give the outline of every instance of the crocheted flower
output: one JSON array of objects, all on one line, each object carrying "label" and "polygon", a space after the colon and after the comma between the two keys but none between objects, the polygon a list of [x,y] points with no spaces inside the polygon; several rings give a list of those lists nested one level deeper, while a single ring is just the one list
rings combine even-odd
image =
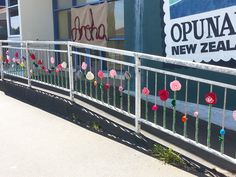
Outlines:
[{"label": "crocheted flower", "polygon": [[122,85],[120,85],[118,89],[120,92],[123,92],[124,89]]},{"label": "crocheted flower", "polygon": [[62,62],[61,65],[63,69],[66,69],[67,67],[67,63],[66,62]]},{"label": "crocheted flower", "polygon": [[111,71],[110,69],[110,77],[113,78],[117,75],[117,74],[116,70],[112,69]]},{"label": "crocheted flower", "polygon": [[60,70],[62,70],[63,66],[62,68],[62,64],[58,64],[57,68]]},{"label": "crocheted flower", "polygon": [[30,59],[33,60],[37,59],[36,58],[34,54],[32,52],[30,55]]},{"label": "crocheted flower", "polygon": [[55,63],[55,59],[56,58],[52,57],[50,59],[51,64],[54,64]]},{"label": "crocheted flower", "polygon": [[159,96],[162,101],[166,101],[169,97],[169,92],[166,90],[160,90],[158,93]]},{"label": "crocheted flower", "polygon": [[84,70],[88,69],[87,68],[87,64],[84,62],[82,62],[81,68]]},{"label": "crocheted flower", "polygon": [[158,106],[157,105],[153,105],[152,107],[152,111],[157,111],[158,110]]},{"label": "crocheted flower", "polygon": [[217,97],[215,93],[214,92],[210,92],[205,95],[205,100],[207,104],[216,104],[217,102]]},{"label": "crocheted flower", "polygon": [[94,80],[93,84],[95,88],[97,85],[98,84],[96,80]]},{"label": "crocheted flower", "polygon": [[127,70],[124,74],[124,75],[127,80],[131,79],[131,75]]},{"label": "crocheted flower", "polygon": [[200,112],[196,111],[194,113],[194,117],[198,117],[199,113]]},{"label": "crocheted flower", "polygon": [[182,121],[184,124],[187,120],[187,117],[186,116],[182,116]]},{"label": "crocheted flower", "polygon": [[105,89],[108,90],[110,86],[110,84],[108,83],[105,84]]},{"label": "crocheted flower", "polygon": [[144,96],[149,96],[150,92],[148,88],[146,87],[145,86],[142,90],[142,94],[146,95]]},{"label": "crocheted flower", "polygon": [[102,79],[104,78],[104,74],[102,70],[99,70],[98,72],[98,76],[101,80]]},{"label": "crocheted flower", "polygon": [[177,91],[181,90],[181,83],[177,80],[175,80],[170,83],[170,87],[172,91]]},{"label": "crocheted flower", "polygon": [[45,66],[41,66],[41,69],[45,71],[46,67],[45,69]]},{"label": "crocheted flower", "polygon": [[58,74],[60,70],[61,69],[57,68],[55,70],[56,74]]},{"label": "crocheted flower", "polygon": [[14,56],[16,57],[14,58],[18,58],[19,57],[19,53],[17,52],[15,52]]},{"label": "crocheted flower", "polygon": [[225,135],[225,130],[222,128],[220,131],[220,135]]},{"label": "crocheted flower", "polygon": [[24,68],[25,66],[24,62],[21,62],[20,65],[21,68]]},{"label": "crocheted flower", "polygon": [[94,75],[90,70],[86,75],[86,79],[90,81],[94,79]]},{"label": "crocheted flower", "polygon": [[40,65],[44,64],[43,63],[43,60],[41,59],[39,60],[38,60],[37,64]]}]

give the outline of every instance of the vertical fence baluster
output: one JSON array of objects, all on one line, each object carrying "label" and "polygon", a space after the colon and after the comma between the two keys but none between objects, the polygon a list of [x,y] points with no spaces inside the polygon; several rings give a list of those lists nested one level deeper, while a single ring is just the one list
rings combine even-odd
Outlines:
[{"label": "vertical fence baluster", "polygon": [[[97,78],[98,68],[97,67],[99,66],[97,65],[97,59],[95,59],[95,81],[96,81],[96,84],[97,84],[97,81],[98,81],[98,77]],[[98,88],[97,88],[97,85],[94,84],[95,87],[95,98],[96,98],[96,100],[98,99]],[[95,82],[94,82],[95,83]]]},{"label": "vertical fence baluster", "polygon": [[[127,82],[129,83],[127,83],[128,95],[127,94],[128,98],[128,113],[130,113],[130,80],[129,78]],[[130,73],[130,68],[128,65],[128,73]]]},{"label": "vertical fence baluster", "polygon": [[[163,101],[163,127],[166,128],[166,101]],[[166,73],[164,76],[164,90],[166,90],[167,78]]]},{"label": "vertical fence baluster", "polygon": [[[90,79],[89,84],[90,88],[89,93],[90,91],[90,97],[92,97],[92,81]],[[89,65],[90,69],[90,72],[92,72],[92,58],[90,58],[90,67]]]},{"label": "vertical fence baluster", "polygon": [[[109,76],[109,64],[107,61],[107,82],[106,85],[107,83],[110,87]],[[110,88],[108,88],[107,91],[107,102],[109,106],[110,104]]]},{"label": "vertical fence baluster", "polygon": [[[155,71],[155,94],[154,92],[155,98],[155,104],[157,107],[157,74]],[[154,123],[157,124],[157,110],[155,111],[154,109]]]},{"label": "vertical fence baluster", "polygon": [[27,73],[28,83],[28,87],[31,87],[31,82],[30,69],[29,53],[28,50],[28,44],[26,41],[26,59],[27,67],[26,65],[27,69]]},{"label": "vertical fence baluster", "polygon": [[[145,105],[145,119],[148,120],[148,96],[146,96]],[[148,89],[148,83],[149,85],[148,81],[149,77],[149,73],[150,72],[146,71],[146,86]]]},{"label": "vertical fence baluster", "polygon": [[[116,90],[115,79],[116,75],[113,79],[113,106],[116,107]],[[115,71],[115,63],[113,63],[113,68]]]},{"label": "vertical fence baluster", "polygon": [[73,101],[74,101],[74,81],[73,72],[73,68],[72,53],[72,47],[68,41],[67,48],[67,53],[68,57],[66,58],[68,58],[69,72],[69,78],[70,88],[69,86],[70,92],[70,100]]},{"label": "vertical fence baluster", "polygon": [[[187,109],[188,103],[188,80],[186,80],[185,91],[185,109],[184,107],[185,111],[185,115],[187,118],[187,113],[188,107]],[[188,123],[187,119],[184,123],[184,137],[188,138],[187,137],[187,121]]]},{"label": "vertical fence baluster", "polygon": [[199,116],[198,118],[199,114],[198,116],[199,112],[199,104],[200,90],[200,82],[198,82],[197,85],[197,101],[196,105],[197,103],[197,108],[196,109],[197,115],[194,116],[196,116],[195,125],[195,139],[196,143],[198,143],[198,139],[199,125]]},{"label": "vertical fence baluster", "polygon": [[121,63],[120,68],[120,74],[121,72],[120,77],[120,84],[119,88],[120,96],[120,109],[123,110],[123,81],[122,80],[124,75],[123,74],[123,67]]},{"label": "vertical fence baluster", "polygon": [[139,120],[141,117],[141,69],[140,71],[139,67],[141,64],[140,58],[139,58],[137,54],[135,56],[135,129],[136,133],[139,133],[140,131],[140,124]]},{"label": "vertical fence baluster", "polygon": [[1,78],[2,82],[4,78],[4,74],[3,70],[4,72],[3,63],[3,51],[2,42],[0,42],[0,55],[1,59],[0,57],[1,71]]},{"label": "vertical fence baluster", "polygon": [[[226,105],[227,99],[227,88],[225,88],[224,95],[223,111],[222,122],[222,130],[224,130],[225,118]],[[224,152],[224,143],[225,139],[224,136],[225,136],[223,132],[221,135],[221,146],[220,150],[223,155]]]},{"label": "vertical fence baluster", "polygon": [[[173,109],[173,119],[172,126],[172,130],[175,134],[176,130],[175,131],[176,123],[176,105],[175,105],[174,104]],[[175,101],[175,103],[176,104],[177,100],[176,101],[177,96],[177,94],[175,90],[174,93],[174,98],[173,98]],[[177,79],[175,76],[175,81]]]},{"label": "vertical fence baluster", "polygon": [[[212,104],[209,104],[208,113],[208,119],[207,134],[207,147],[209,147],[210,149],[211,143],[210,145],[211,139],[211,124],[212,110]],[[210,84],[210,92],[212,92],[213,88],[212,84],[211,86]]]}]

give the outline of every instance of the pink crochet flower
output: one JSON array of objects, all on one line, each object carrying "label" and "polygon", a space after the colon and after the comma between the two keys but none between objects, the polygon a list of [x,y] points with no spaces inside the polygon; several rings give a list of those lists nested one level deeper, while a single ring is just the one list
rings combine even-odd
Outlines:
[{"label": "pink crochet flower", "polygon": [[112,69],[111,71],[110,69],[110,77],[113,78],[117,75],[117,74],[116,70]]},{"label": "pink crochet flower", "polygon": [[146,87],[145,86],[142,90],[142,94],[146,95],[144,96],[149,96],[150,92],[148,88]]},{"label": "pink crochet flower", "polygon": [[181,83],[177,80],[175,80],[170,83],[170,87],[172,91],[177,91],[181,90]]},{"label": "pink crochet flower", "polygon": [[60,70],[62,70],[62,64],[58,64],[57,68]]},{"label": "pink crochet flower", "polygon": [[55,59],[56,58],[52,57],[50,59],[51,64],[54,64],[55,63]]},{"label": "pink crochet flower", "polygon": [[102,79],[104,78],[104,74],[102,70],[99,70],[98,72],[98,76],[101,80]]},{"label": "pink crochet flower", "polygon": [[119,91],[122,92],[123,92],[124,89],[122,85],[119,86]]},{"label": "pink crochet flower", "polygon": [[152,111],[157,111],[158,110],[158,106],[157,105],[153,105],[152,107]]},{"label": "pink crochet flower", "polygon": [[198,117],[199,113],[200,112],[196,111],[194,113],[194,117]]},{"label": "pink crochet flower", "polygon": [[87,69],[87,65],[84,61],[81,66],[82,69],[85,70]]},{"label": "pink crochet flower", "polygon": [[55,70],[56,74],[58,74],[60,70],[61,69],[57,68]]}]

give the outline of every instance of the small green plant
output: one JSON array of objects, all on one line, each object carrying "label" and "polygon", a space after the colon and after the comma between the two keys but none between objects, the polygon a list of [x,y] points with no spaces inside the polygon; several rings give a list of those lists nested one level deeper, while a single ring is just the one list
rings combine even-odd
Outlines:
[{"label": "small green plant", "polygon": [[94,130],[100,132],[101,131],[101,127],[99,123],[95,122],[92,122],[90,127]]},{"label": "small green plant", "polygon": [[165,162],[166,163],[179,166],[184,166],[185,164],[185,163],[178,153],[174,152],[171,148],[166,148],[160,145],[155,144],[152,150],[152,155],[156,158]]},{"label": "small green plant", "polygon": [[73,122],[77,122],[78,120],[78,115],[77,115],[74,113],[72,113],[72,120]]}]

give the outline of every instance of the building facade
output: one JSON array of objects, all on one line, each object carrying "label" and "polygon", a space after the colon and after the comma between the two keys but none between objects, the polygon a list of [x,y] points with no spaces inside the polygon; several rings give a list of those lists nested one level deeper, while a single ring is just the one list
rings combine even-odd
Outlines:
[{"label": "building facade", "polygon": [[71,16],[71,8],[81,9],[89,5],[95,6],[108,2],[107,28],[108,34],[106,46],[116,48],[147,53],[175,58],[180,58],[189,61],[205,62],[223,66],[236,66],[235,60],[236,56],[236,24],[235,20],[236,4],[236,0],[222,0],[219,4],[217,0],[206,1],[182,0],[151,0],[147,1],[141,0],[130,1],[120,0],[43,0],[39,1],[35,0],[5,0],[7,25],[7,31],[8,39],[19,40],[71,40],[71,33],[73,26]]}]

